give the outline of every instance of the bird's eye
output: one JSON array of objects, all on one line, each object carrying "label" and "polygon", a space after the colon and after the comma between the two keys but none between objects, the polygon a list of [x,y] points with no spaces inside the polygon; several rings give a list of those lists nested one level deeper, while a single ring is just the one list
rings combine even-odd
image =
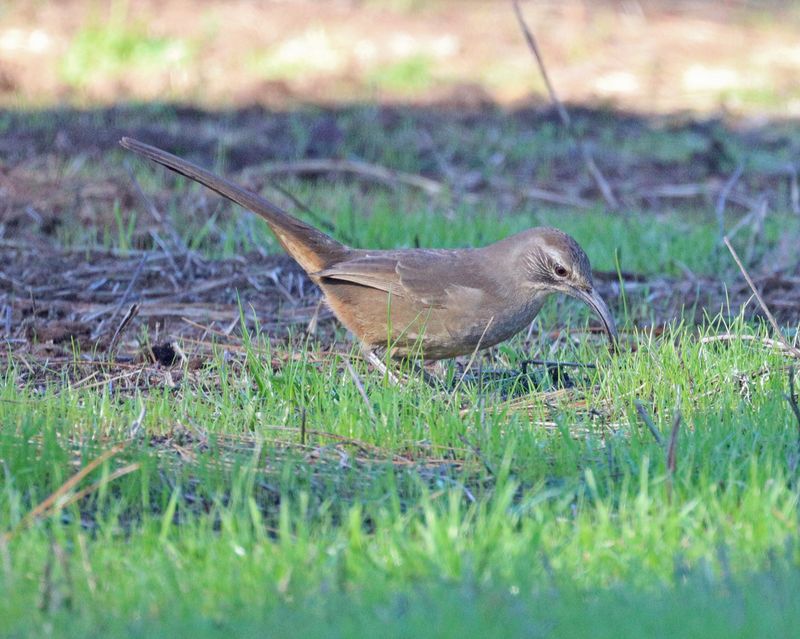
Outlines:
[{"label": "bird's eye", "polygon": [[559,264],[557,264],[554,268],[554,272],[558,277],[562,278],[567,277],[568,273],[567,269],[563,266]]}]

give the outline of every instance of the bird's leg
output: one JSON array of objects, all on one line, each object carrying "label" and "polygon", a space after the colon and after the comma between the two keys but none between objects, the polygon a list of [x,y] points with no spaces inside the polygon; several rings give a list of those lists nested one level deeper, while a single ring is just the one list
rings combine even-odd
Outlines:
[{"label": "bird's leg", "polygon": [[[408,380],[408,375],[396,375],[383,360],[376,349],[370,349],[364,346],[363,351],[365,357],[368,362],[383,375],[387,377],[391,383],[397,385]],[[444,383],[435,375],[430,373],[425,369],[424,364],[418,361],[410,360],[411,368],[422,377],[425,382],[435,390],[444,390]]]},{"label": "bird's leg", "polygon": [[375,350],[364,347],[363,352],[367,361],[383,375],[387,377],[390,382],[395,385],[399,385],[400,381],[396,375],[390,370],[378,355]]},{"label": "bird's leg", "polygon": [[415,372],[419,374],[428,385],[435,390],[441,391],[446,389],[444,381],[437,376],[437,375],[426,370],[425,363],[418,360],[411,361],[411,365]]}]

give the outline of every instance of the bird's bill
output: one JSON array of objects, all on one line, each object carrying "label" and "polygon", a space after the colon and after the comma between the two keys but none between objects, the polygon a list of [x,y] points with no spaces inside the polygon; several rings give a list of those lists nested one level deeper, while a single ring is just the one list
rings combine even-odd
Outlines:
[{"label": "bird's bill", "polygon": [[612,344],[617,344],[617,331],[614,319],[606,304],[595,288],[588,291],[574,289],[574,296],[589,305],[601,320]]}]

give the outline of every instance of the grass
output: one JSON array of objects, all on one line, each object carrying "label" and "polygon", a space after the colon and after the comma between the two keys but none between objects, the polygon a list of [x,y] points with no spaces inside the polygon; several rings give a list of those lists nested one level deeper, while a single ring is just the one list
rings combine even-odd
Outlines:
[{"label": "grass", "polygon": [[433,75],[434,61],[428,56],[421,54],[417,54],[390,64],[384,65],[372,70],[368,75],[367,82],[379,88],[409,94],[420,93],[430,88],[434,81]]},{"label": "grass", "polygon": [[132,22],[125,9],[119,10],[124,4],[113,3],[112,16],[104,22],[97,21],[83,27],[75,33],[61,62],[60,73],[63,80],[71,87],[82,87],[100,80],[118,80],[129,73],[153,71],[169,67],[173,68],[187,62],[192,57],[192,50],[186,42],[178,39],[150,35],[143,25]]},{"label": "grass", "polygon": [[248,67],[256,76],[268,79],[281,79],[301,77],[315,77],[337,70],[342,63],[342,54],[336,50],[329,34],[323,26],[315,26],[308,29],[303,33],[266,50],[255,50],[249,54]]},{"label": "grass", "polygon": [[[503,210],[491,196],[476,203],[453,204],[445,200],[433,201],[414,192],[395,193],[381,189],[365,189],[351,181],[340,181],[327,186],[289,179],[282,184],[314,212],[314,217],[294,209],[295,214],[313,224],[325,223],[336,238],[352,246],[367,248],[432,247],[457,247],[486,245],[535,225],[555,226],[573,235],[591,257],[594,269],[606,271],[624,270],[649,275],[680,276],[688,269],[697,274],[714,274],[720,265],[718,222],[708,210],[693,206],[654,215],[635,210],[611,217],[599,207],[576,216],[565,216],[563,209],[537,204],[525,204],[513,211]],[[224,204],[205,217],[179,204],[186,198],[186,188],[200,192],[201,186],[178,184],[171,211],[176,227],[189,241],[191,248],[210,256],[222,258],[254,252],[259,248],[279,253],[280,247],[266,225],[253,215],[242,215],[239,208]],[[68,235],[73,229],[65,229],[63,244],[83,244],[96,237],[106,246],[131,246],[135,241],[135,216],[131,215],[124,222],[116,217],[112,229],[85,229],[81,236]],[[772,246],[784,232],[795,233],[798,229],[798,220],[782,215],[767,217],[763,231],[763,247]],[[148,167],[143,167],[142,182],[152,183],[154,189],[164,187]],[[747,243],[750,234],[746,230],[737,236],[741,242]],[[279,193],[266,189],[266,197],[281,198]]]},{"label": "grass", "polygon": [[[495,350],[491,367],[513,370],[529,355],[595,364],[570,374],[574,386],[566,389],[534,369],[537,388],[525,390],[525,380],[480,385],[468,379],[444,395],[411,373],[409,381],[396,387],[363,363],[341,334],[334,348],[296,335],[270,335],[247,325],[216,345],[202,367],[104,369],[88,362],[77,349],[68,360],[8,357],[0,379],[0,629],[2,637],[168,636],[441,637],[471,636],[635,638],[793,636],[800,621],[798,523],[798,427],[787,398],[791,361],[766,341],[770,329],[730,308],[696,326],[687,311],[662,332],[635,329],[652,312],[645,293],[629,299],[617,319],[635,348],[612,355],[601,341],[582,332],[555,340],[550,329],[582,327],[586,310],[567,314],[556,300],[539,315],[531,343],[519,336]],[[461,246],[486,243],[534,224],[555,224],[576,236],[599,270],[678,275],[686,270],[734,279],[717,250],[717,220],[701,205],[609,215],[600,209],[571,214],[525,202],[429,200],[410,190],[391,191],[343,181],[287,181],[285,185],[356,246]],[[474,164],[490,178],[532,176],[570,153],[554,126],[533,127],[511,119],[497,135],[480,125],[433,131],[438,149],[465,171]],[[138,180],[189,245],[210,256],[223,257],[276,244],[259,221],[214,207],[200,220],[188,186],[135,164]],[[413,121],[385,127],[366,110],[337,119],[349,142],[344,154],[415,172],[430,171],[413,147]],[[607,135],[628,168],[652,152],[658,161],[682,164],[705,148],[701,134],[652,134],[652,144]],[[64,245],[99,243],[122,250],[141,247],[139,225],[146,216],[116,205],[105,228],[61,228]],[[754,257],[798,227],[777,198]],[[663,441],[668,441],[679,411],[674,468],[634,407],[641,400]],[[731,142],[732,159],[766,171],[781,158]],[[119,443],[124,445],[70,488],[64,482]],[[145,116],[174,126],[173,113],[158,110]],[[455,382],[460,374],[451,364],[439,374]],[[723,332],[737,337],[729,341],[705,341]],[[350,360],[367,400],[344,363]],[[508,158],[502,167],[490,162],[498,152]]]},{"label": "grass", "polygon": [[[0,521],[13,532],[29,510],[113,441],[122,441],[144,406],[144,435],[78,485],[99,481],[100,488],[17,531],[3,547],[0,610],[7,636],[35,636],[49,628],[55,636],[78,636],[88,631],[139,636],[169,626],[212,636],[251,631],[260,623],[311,636],[357,636],[380,626],[393,637],[414,629],[426,636],[454,636],[472,626],[479,635],[499,626],[511,635],[597,636],[597,622],[613,624],[616,636],[676,636],[746,636],[753,630],[796,623],[800,611],[790,603],[797,582],[797,427],[787,405],[785,359],[759,343],[701,344],[695,330],[677,326],[657,339],[641,335],[637,352],[612,358],[592,343],[553,356],[597,360],[598,368],[561,402],[538,392],[524,396],[524,409],[467,385],[445,400],[418,380],[397,388],[358,365],[372,409],[368,409],[337,357],[321,357],[313,350],[275,374],[262,367],[275,354],[261,336],[250,335],[242,368],[231,370],[220,357],[182,388],[127,396],[106,388],[82,390],[65,382],[45,388],[29,385],[19,365],[10,363],[0,390],[0,451],[6,479],[0,494]],[[683,414],[675,473],[668,471],[664,450],[638,422],[631,403],[642,397],[666,438],[676,408]],[[357,440],[384,453],[359,461],[358,449],[330,455],[332,440],[312,435],[309,450],[298,447],[299,430],[275,431],[275,425],[297,426],[302,407],[310,429]],[[187,458],[157,439],[187,428]],[[676,610],[685,604],[698,611],[711,605],[708,617],[689,623]],[[136,471],[106,483],[113,469],[138,463]],[[419,464],[391,465],[391,451],[403,452]],[[462,463],[425,464],[450,450]],[[726,331],[764,334],[737,319]],[[601,411],[600,420],[582,408],[581,397]]]}]

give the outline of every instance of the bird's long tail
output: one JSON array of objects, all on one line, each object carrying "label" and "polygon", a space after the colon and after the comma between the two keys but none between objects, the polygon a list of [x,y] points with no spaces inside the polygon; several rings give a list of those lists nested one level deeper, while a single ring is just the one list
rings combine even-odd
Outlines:
[{"label": "bird's long tail", "polygon": [[158,148],[124,136],[120,141],[121,146],[202,184],[221,195],[256,213],[265,219],[278,240],[290,256],[296,260],[305,271],[311,274],[324,269],[334,263],[345,259],[350,249],[317,229],[297,219],[270,201],[186,160],[180,158]]}]

